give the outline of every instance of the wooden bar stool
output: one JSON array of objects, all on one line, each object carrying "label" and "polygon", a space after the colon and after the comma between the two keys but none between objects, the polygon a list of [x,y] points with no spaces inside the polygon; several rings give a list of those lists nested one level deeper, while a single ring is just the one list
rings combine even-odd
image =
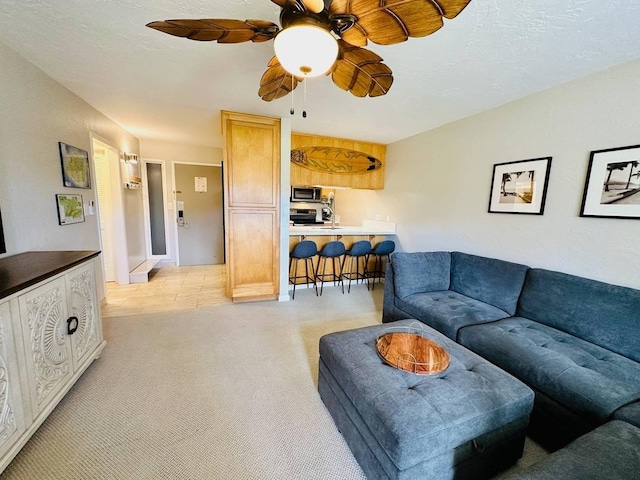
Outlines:
[{"label": "wooden bar stool", "polygon": [[[354,243],[350,249],[346,251],[342,262],[341,271],[341,278],[349,280],[347,292],[350,293],[350,288],[352,279],[356,279],[356,284],[360,280],[367,281],[367,289],[369,289],[369,284],[367,270],[367,259],[372,250],[371,247],[371,243],[367,240],[362,240]],[[348,258],[349,260],[349,271],[345,272],[345,265]],[[360,259],[363,260],[363,270],[360,274]],[[354,269],[354,259],[355,261],[355,272]]]},{"label": "wooden bar stool", "polygon": [[[324,280],[329,279],[326,281],[333,281],[335,286],[338,281],[341,285],[342,289],[342,293],[344,293],[344,284],[341,277],[340,260],[338,258],[345,254],[346,249],[343,243],[339,241],[329,241],[323,248],[319,253],[318,251],[319,259],[316,271],[316,283],[319,279],[321,284],[319,294],[322,295]],[[329,258],[331,259],[333,269],[332,273],[326,273],[326,263]]]},{"label": "wooden bar stool", "polygon": [[[384,277],[383,258],[386,257],[388,263],[390,254],[395,250],[395,242],[391,240],[384,240],[376,245],[372,250],[370,255],[374,256],[374,265],[373,270],[369,272],[369,274],[373,280],[372,287],[374,291],[376,278],[380,280]],[[367,262],[368,264],[368,257]]]},{"label": "wooden bar stool", "polygon": [[[298,279],[304,279],[308,289],[310,283],[312,283],[315,289],[317,296],[318,294],[317,285],[315,280],[315,276],[309,276],[309,268],[314,275],[314,268],[312,259],[317,253],[317,244],[313,241],[305,240],[296,244],[290,255],[289,268],[289,281],[293,286],[292,301],[295,297],[295,290]],[[301,259],[304,261],[305,275],[298,275],[298,265]],[[291,276],[291,269],[293,261],[295,261],[293,276]]]}]

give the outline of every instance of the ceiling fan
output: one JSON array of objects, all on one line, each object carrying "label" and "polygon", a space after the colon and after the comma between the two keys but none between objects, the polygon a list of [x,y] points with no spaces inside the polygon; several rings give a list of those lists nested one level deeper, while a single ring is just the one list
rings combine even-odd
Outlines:
[{"label": "ceiling fan", "polygon": [[324,74],[331,75],[333,82],[340,88],[358,97],[374,97],[386,94],[394,81],[391,70],[377,54],[363,47],[370,41],[384,46],[404,42],[410,37],[422,37],[433,33],[443,26],[443,18],[454,19],[472,0],[270,0],[281,7],[280,20],[282,29],[275,23],[264,20],[202,19],[167,20],[151,22],[146,26],[165,33],[198,41],[216,41],[220,43],[262,42],[274,39],[275,53],[260,81],[259,97],[268,102],[287,95],[305,78]]}]

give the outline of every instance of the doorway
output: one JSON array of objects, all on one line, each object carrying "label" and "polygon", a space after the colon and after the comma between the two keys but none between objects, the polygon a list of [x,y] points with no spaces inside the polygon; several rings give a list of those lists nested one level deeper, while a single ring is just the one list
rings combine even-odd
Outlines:
[{"label": "doorway", "polygon": [[224,252],[223,196],[222,183],[222,167],[213,165],[180,163],[175,162],[174,167],[174,188],[176,204],[177,240],[177,262],[178,266],[195,265],[206,265],[225,264]]},{"label": "doorway", "polygon": [[126,239],[126,230],[120,178],[120,155],[118,149],[103,139],[99,139],[96,135],[91,134],[92,155],[94,167],[96,196],[96,211],[98,218],[100,246],[104,281],[125,284],[129,284],[128,257]]}]

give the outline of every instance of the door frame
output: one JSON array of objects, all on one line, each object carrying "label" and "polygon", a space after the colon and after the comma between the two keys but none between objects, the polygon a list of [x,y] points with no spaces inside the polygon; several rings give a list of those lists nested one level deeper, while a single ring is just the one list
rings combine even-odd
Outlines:
[{"label": "door frame", "polygon": [[[172,198],[174,218],[172,222],[174,226],[174,236],[176,260],[176,266],[180,266],[180,254],[178,229],[177,222],[175,218],[177,214],[176,183],[176,165],[190,165],[201,166],[218,167],[222,169],[222,162],[216,163],[202,163],[196,162],[174,161],[172,163]],[[223,215],[224,213],[224,200],[223,202]],[[223,183],[223,191],[224,189],[224,181]],[[225,228],[223,222],[223,230]],[[224,237],[224,230],[223,232],[223,239]]]},{"label": "door frame", "polygon": [[[130,284],[128,260],[128,252],[126,230],[125,213],[122,189],[123,185],[121,175],[121,169],[122,153],[116,144],[90,131],[90,147],[91,161],[94,175],[93,176],[96,180],[95,171],[94,140],[103,144],[116,155],[118,160],[116,165],[109,164],[109,173],[112,193],[111,197],[113,217],[113,240],[116,274],[116,282],[119,284]],[[100,211],[98,203],[99,201],[96,194],[96,202],[97,228],[101,251],[103,247],[102,235],[100,229]],[[101,260],[100,265],[104,291],[106,294],[106,282],[104,274],[104,260],[102,255],[100,255]]]},{"label": "door frame", "polygon": [[[141,159],[142,180],[144,187],[142,192],[143,202],[143,209],[145,233],[145,239],[147,255],[147,259],[164,260],[171,260],[170,249],[171,251],[169,227],[170,223],[168,203],[167,186],[167,178],[166,161],[161,159]],[[149,209],[149,200],[147,170],[145,166],[149,163],[161,165],[162,179],[163,205],[163,211],[165,224],[164,229],[166,252],[164,255],[152,255],[150,218]]]}]

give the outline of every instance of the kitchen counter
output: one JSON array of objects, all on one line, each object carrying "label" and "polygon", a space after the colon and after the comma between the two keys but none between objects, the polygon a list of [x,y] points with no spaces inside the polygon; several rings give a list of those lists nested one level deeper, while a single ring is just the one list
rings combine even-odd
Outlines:
[{"label": "kitchen counter", "polygon": [[379,221],[373,220],[363,220],[362,225],[337,225],[333,230],[330,223],[323,225],[295,226],[289,226],[289,236],[335,236],[356,235],[354,236],[369,235],[377,236],[384,235],[396,235],[396,224],[392,222]]}]

